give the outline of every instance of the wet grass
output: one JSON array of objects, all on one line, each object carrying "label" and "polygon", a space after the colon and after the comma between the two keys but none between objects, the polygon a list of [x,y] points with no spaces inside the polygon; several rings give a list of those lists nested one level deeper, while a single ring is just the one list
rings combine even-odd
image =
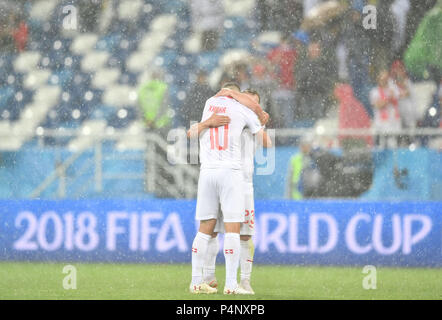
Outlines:
[{"label": "wet grass", "polygon": [[[191,271],[190,265],[113,264],[95,264],[73,263],[77,271],[77,290],[67,290],[63,288],[63,279],[68,275],[61,272],[66,264],[52,263],[11,263],[1,262],[0,267],[0,299],[158,299],[162,300],[187,299],[250,299],[255,300],[333,299],[442,299],[442,269],[406,268],[377,268],[376,290],[365,290],[362,285],[363,279],[367,274],[362,274],[362,268],[338,267],[311,267],[254,265],[252,277],[252,285],[257,295],[252,296],[226,296],[221,293],[209,296],[205,295],[196,296],[188,293]],[[225,270],[220,264],[216,269],[221,291],[223,287]]]}]

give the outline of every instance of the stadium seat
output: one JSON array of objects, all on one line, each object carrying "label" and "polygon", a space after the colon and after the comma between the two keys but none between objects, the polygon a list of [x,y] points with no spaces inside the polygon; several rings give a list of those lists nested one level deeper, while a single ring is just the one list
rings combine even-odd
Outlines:
[{"label": "stadium seat", "polygon": [[120,77],[120,70],[115,68],[111,69],[102,69],[97,71],[94,75],[92,81],[92,86],[95,88],[101,89],[105,89],[109,86],[115,83]]},{"label": "stadium seat", "polygon": [[70,47],[71,52],[75,54],[76,55],[84,55],[91,51],[93,51],[96,46],[96,44],[98,40],[98,36],[95,34],[89,33],[85,33],[87,34],[81,34],[75,37]]},{"label": "stadium seat", "polygon": [[45,69],[41,70],[36,70],[29,72],[26,76],[24,80],[24,88],[32,90],[34,90],[48,83],[48,81],[52,73],[48,70],[43,70]]},{"label": "stadium seat", "polygon": [[137,93],[136,88],[125,85],[111,85],[104,91],[102,101],[104,104],[111,105],[119,107],[134,106],[137,104]]},{"label": "stadium seat", "polygon": [[0,134],[1,140],[5,139],[3,138],[10,135],[11,129],[11,125],[10,121],[6,120],[2,120],[4,121],[0,121]]},{"label": "stadium seat", "polygon": [[143,8],[143,1],[141,0],[122,0],[120,2],[117,10],[119,19],[133,22],[137,20],[138,17],[140,12]]},{"label": "stadium seat", "polygon": [[200,52],[201,50],[201,33],[194,32],[189,35],[189,36],[184,42],[183,46],[186,53],[191,54],[196,54]]},{"label": "stadium seat", "polygon": [[134,52],[128,59],[126,63],[127,70],[133,72],[140,72],[138,71],[148,69],[156,55],[156,53],[151,50],[148,51],[143,51],[145,52],[138,51]]},{"label": "stadium seat", "polygon": [[81,67],[82,71],[87,72],[94,72],[104,67],[110,55],[108,52],[100,51],[91,51],[85,55],[81,62]]},{"label": "stadium seat", "polygon": [[154,32],[159,33],[164,33],[169,34],[173,32],[177,23],[177,18],[175,15],[171,14],[166,14],[162,15],[157,15],[150,25],[150,29]]},{"label": "stadium seat", "polygon": [[[0,139],[0,150],[2,151],[6,151],[13,152],[17,151],[21,148],[23,144],[21,140],[16,136],[11,136],[6,139]],[[12,198],[15,195],[11,195]]]},{"label": "stadium seat", "polygon": [[225,12],[227,16],[232,16],[245,17],[250,16],[250,14],[256,7],[255,0],[223,0],[224,4]]},{"label": "stadium seat", "polygon": [[42,55],[38,52],[32,51],[25,51],[27,52],[20,53],[15,60],[13,64],[14,66],[14,70],[17,72],[26,73],[35,69],[36,69]]},{"label": "stadium seat", "polygon": [[155,32],[151,31],[147,33],[146,33],[140,41],[138,48],[139,51],[148,52],[152,51],[153,52],[158,52],[161,48],[168,36],[166,33],[160,32]]},{"label": "stadium seat", "polygon": [[30,18],[36,20],[40,21],[44,21],[49,20],[50,17],[56,6],[58,1],[56,0],[41,0],[37,1],[34,1],[30,11]]},{"label": "stadium seat", "polygon": [[51,107],[56,105],[60,99],[61,89],[59,86],[54,86],[46,85],[48,86],[43,86],[36,90],[34,97],[34,102],[42,103]]}]

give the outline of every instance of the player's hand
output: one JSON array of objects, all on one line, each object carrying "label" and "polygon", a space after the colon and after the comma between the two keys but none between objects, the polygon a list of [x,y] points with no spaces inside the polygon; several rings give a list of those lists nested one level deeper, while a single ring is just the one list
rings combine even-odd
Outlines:
[{"label": "player's hand", "polygon": [[267,112],[263,111],[258,115],[258,117],[262,125],[266,125],[270,118],[269,114]]},{"label": "player's hand", "polygon": [[230,118],[227,116],[219,115],[214,113],[207,121],[208,126],[211,127],[218,127],[223,126],[230,123]]},{"label": "player's hand", "polygon": [[232,93],[233,91],[229,89],[225,88],[221,89],[215,96],[215,97],[224,96],[230,97],[233,98],[232,95]]}]

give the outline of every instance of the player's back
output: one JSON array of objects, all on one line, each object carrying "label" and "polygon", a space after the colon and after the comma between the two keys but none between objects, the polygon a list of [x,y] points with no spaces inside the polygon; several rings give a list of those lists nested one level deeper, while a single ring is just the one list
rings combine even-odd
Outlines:
[{"label": "player's back", "polygon": [[200,135],[200,154],[201,168],[221,168],[242,169],[241,148],[242,148],[241,139],[242,132],[245,127],[249,127],[253,134],[261,129],[259,121],[256,115],[252,111],[235,100],[227,97],[212,97],[206,101],[206,104],[203,112],[202,121],[206,120],[214,113],[225,115],[230,118],[230,123],[222,127],[214,128],[210,128]]}]

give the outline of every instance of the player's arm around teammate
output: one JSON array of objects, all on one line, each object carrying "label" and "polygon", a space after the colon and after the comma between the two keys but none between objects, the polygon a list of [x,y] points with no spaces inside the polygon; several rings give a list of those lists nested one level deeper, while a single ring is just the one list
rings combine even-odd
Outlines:
[{"label": "player's arm around teammate", "polygon": [[[239,92],[224,88],[218,92],[215,96],[227,96],[232,98],[236,100],[240,103],[253,111],[258,117],[258,118],[263,126],[268,122],[269,118],[269,114],[263,110],[259,103],[259,97],[258,100],[253,97],[255,94],[259,96],[255,90],[248,89],[243,92]],[[248,90],[254,92],[251,94],[249,94]]]},{"label": "player's arm around teammate", "polygon": [[268,113],[263,110],[259,104],[260,97],[258,93],[254,90],[248,89],[243,92],[239,92],[223,88],[214,96],[227,96],[232,98],[238,101],[238,102],[252,110],[257,116],[264,128],[257,133],[256,134],[258,140],[263,147],[268,148],[272,147],[272,142],[270,138],[264,129],[266,125],[270,118]]},{"label": "player's arm around teammate", "polygon": [[197,123],[193,124],[187,132],[187,137],[191,139],[196,138],[205,130],[209,128],[218,127],[223,126],[229,123],[230,123],[230,118],[227,116],[219,115],[215,113],[210,117],[210,118],[204,121]]}]

